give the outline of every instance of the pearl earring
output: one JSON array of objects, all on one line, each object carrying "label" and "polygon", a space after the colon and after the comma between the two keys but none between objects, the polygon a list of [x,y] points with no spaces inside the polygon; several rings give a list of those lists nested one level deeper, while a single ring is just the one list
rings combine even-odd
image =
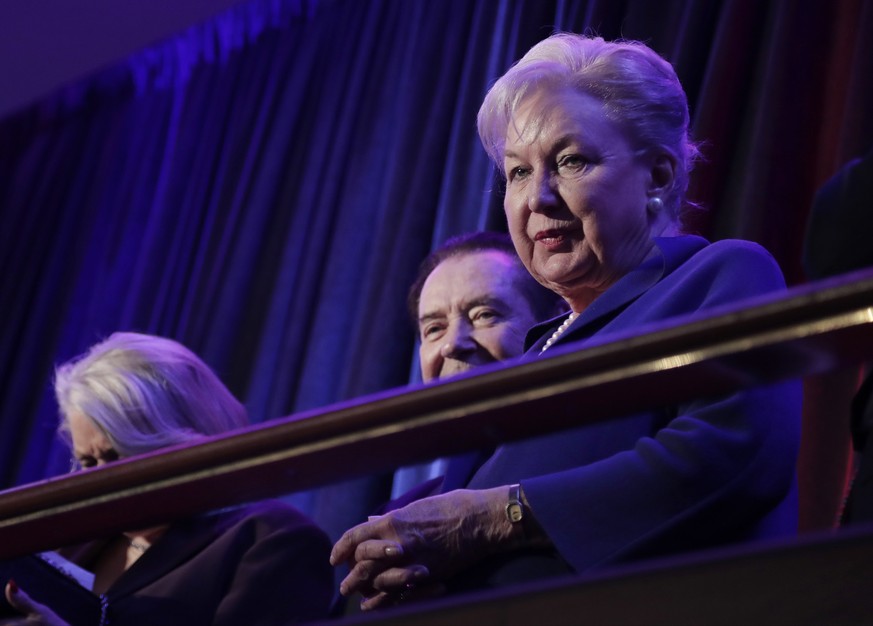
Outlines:
[{"label": "pearl earring", "polygon": [[662,212],[664,208],[664,203],[662,199],[658,196],[653,196],[648,199],[646,206],[646,208],[649,213],[656,214]]}]

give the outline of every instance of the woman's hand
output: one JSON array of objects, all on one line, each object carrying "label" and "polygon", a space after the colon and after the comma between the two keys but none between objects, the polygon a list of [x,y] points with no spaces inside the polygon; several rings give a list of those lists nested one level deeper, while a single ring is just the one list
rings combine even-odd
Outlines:
[{"label": "woman's hand", "polygon": [[5,588],[5,597],[12,607],[21,613],[22,617],[8,618],[0,621],[0,626],[22,625],[31,626],[69,626],[66,622],[54,613],[50,608],[31,599],[24,590],[18,588],[14,581],[10,579]]},{"label": "woman's hand", "polygon": [[352,569],[339,587],[344,596],[358,591],[366,598],[360,607],[365,610],[396,602],[400,599],[435,595],[441,588],[439,583],[490,554],[508,549],[523,542],[523,533],[518,524],[511,524],[505,513],[509,487],[505,486],[484,490],[460,490],[420,500],[348,530],[333,547],[330,560],[334,566],[347,561]]}]

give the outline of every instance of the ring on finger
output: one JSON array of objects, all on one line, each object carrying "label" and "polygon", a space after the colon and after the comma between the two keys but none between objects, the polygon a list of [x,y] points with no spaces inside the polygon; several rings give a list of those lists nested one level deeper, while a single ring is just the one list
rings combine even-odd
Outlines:
[{"label": "ring on finger", "polygon": [[398,601],[402,603],[408,599],[408,595],[411,591],[415,589],[415,584],[411,583],[406,583],[400,592],[398,597]]}]

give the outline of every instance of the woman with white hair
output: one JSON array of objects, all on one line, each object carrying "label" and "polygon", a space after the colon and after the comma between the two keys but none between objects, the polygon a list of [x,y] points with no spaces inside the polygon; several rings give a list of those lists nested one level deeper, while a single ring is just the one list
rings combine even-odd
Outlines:
[{"label": "woman with white hair", "polygon": [[[639,558],[792,534],[797,528],[795,461],[800,439],[800,383],[792,382],[660,408],[618,420],[499,446],[462,489],[422,499],[350,529],[333,547],[332,563],[352,566],[339,591],[362,593],[364,610],[430,593],[443,584],[458,591],[589,570]],[[671,65],[643,43],[559,33],[537,44],[490,89],[480,109],[478,124],[482,144],[506,179],[504,208],[515,249],[531,276],[566,300],[572,312],[530,331],[527,356],[535,359],[569,343],[581,349],[668,319],[696,314],[785,287],[775,260],[757,244],[740,241],[709,242],[700,237],[681,234],[689,172],[698,150],[690,139],[687,98]]]},{"label": "woman with white hair", "polygon": [[[107,623],[122,625],[185,624],[280,624],[326,616],[333,596],[333,574],[327,562],[330,545],[327,536],[295,508],[273,500],[203,514],[170,524],[135,529],[59,552],[94,575],[93,593],[101,597]],[[82,356],[56,369],[55,390],[61,417],[59,431],[71,447],[75,467],[85,471],[120,459],[236,429],[248,424],[247,412],[209,367],[187,348],[170,339],[134,333],[115,333]],[[8,601],[27,616],[20,623],[64,624],[48,607],[32,601],[24,590],[11,583],[5,588]]]}]

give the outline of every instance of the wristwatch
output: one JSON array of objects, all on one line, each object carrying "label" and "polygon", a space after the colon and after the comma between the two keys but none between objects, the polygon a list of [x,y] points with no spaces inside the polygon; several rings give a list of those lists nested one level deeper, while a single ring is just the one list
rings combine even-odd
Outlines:
[{"label": "wristwatch", "polygon": [[510,485],[509,492],[509,499],[505,509],[507,519],[514,524],[522,521],[524,514],[524,507],[521,498],[521,489],[519,484]]}]

